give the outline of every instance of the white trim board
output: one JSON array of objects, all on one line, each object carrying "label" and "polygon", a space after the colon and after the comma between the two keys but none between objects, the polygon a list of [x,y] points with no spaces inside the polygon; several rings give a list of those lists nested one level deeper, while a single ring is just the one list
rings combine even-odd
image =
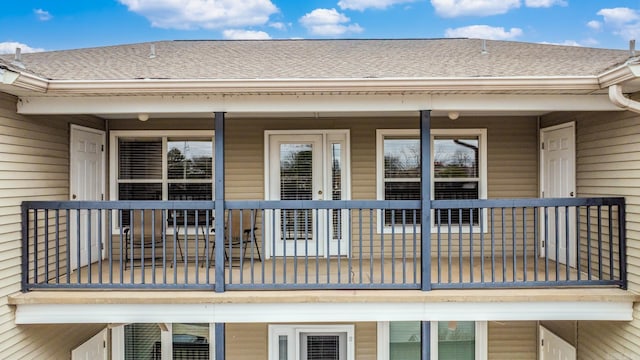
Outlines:
[{"label": "white trim board", "polygon": [[138,113],[149,113],[152,119],[155,114],[208,113],[219,111],[234,113],[312,112],[413,111],[428,109],[435,111],[456,111],[462,114],[488,112],[509,112],[513,113],[532,112],[541,114],[556,111],[623,111],[610,102],[607,94],[597,95],[538,95],[478,94],[410,94],[356,95],[257,95],[235,94],[184,95],[112,96],[91,96],[79,97],[73,96],[47,97],[31,96],[21,97],[18,103],[18,113],[34,115],[39,114],[98,114],[102,116],[118,114],[131,114],[133,119]]},{"label": "white trim board", "polygon": [[453,320],[464,321],[588,320],[627,321],[633,320],[633,302],[527,302],[448,302],[426,303],[422,302],[392,303],[315,303],[213,304],[22,304],[17,306],[15,323],[20,324],[108,323],[161,322],[196,322],[237,323],[260,322],[309,322],[376,321],[449,321]]}]

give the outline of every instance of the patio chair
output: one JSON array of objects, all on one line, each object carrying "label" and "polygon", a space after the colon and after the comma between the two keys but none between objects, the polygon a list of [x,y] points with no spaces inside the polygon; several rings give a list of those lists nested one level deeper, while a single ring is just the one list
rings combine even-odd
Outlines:
[{"label": "patio chair", "polygon": [[[251,256],[251,249],[247,249],[248,246],[254,246],[258,261],[262,261],[260,250],[257,240],[256,233],[258,229],[256,219],[257,210],[243,209],[245,210],[229,210],[226,216],[224,233],[225,241],[225,247],[224,252],[226,261],[234,259],[233,254],[228,252],[231,247],[232,253],[235,248],[240,249],[240,256],[236,259],[243,259],[247,257],[247,250]],[[211,251],[210,258],[213,259],[214,257],[215,246],[211,246]],[[210,231],[215,235],[218,235],[214,228]],[[213,245],[215,245],[215,240],[212,240]]]},{"label": "patio chair", "polygon": [[164,246],[163,241],[163,215],[161,210],[148,210],[133,210],[133,215],[129,225],[125,226],[123,231],[125,236],[124,270],[130,264],[131,260],[156,259],[156,251]]}]

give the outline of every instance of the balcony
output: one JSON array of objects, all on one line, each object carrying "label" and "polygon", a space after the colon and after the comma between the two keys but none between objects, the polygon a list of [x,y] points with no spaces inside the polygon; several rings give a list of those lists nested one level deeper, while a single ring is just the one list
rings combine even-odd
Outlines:
[{"label": "balcony", "polygon": [[568,199],[438,200],[430,202],[430,236],[424,237],[420,223],[423,217],[421,201],[224,201],[224,209],[216,214],[214,201],[182,201],[24,202],[22,206],[23,239],[22,256],[22,291],[45,289],[167,289],[180,290],[379,289],[423,289],[570,287],[626,287],[625,238],[625,204],[622,198],[572,198]]}]

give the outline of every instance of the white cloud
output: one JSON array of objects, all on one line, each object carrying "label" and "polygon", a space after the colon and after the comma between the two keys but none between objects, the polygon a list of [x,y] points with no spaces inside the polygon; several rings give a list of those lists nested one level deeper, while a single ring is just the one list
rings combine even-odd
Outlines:
[{"label": "white cloud", "polygon": [[36,9],[35,8],[34,13],[38,18],[41,21],[47,21],[53,18],[53,17],[49,12],[42,9]]},{"label": "white cloud", "polygon": [[45,49],[39,48],[33,48],[25,44],[17,42],[0,42],[0,54],[12,54],[16,52],[16,48],[20,48],[22,53],[27,53],[40,52],[45,51]]},{"label": "white cloud", "polygon": [[600,31],[602,27],[602,23],[598,21],[594,20],[587,22],[587,26],[593,30]]},{"label": "white cloud", "polygon": [[527,7],[538,8],[548,8],[557,5],[562,6],[566,6],[568,5],[567,1],[563,0],[525,0],[525,4]]},{"label": "white cloud", "polygon": [[334,9],[321,9],[316,9],[300,18],[300,23],[312,34],[317,35],[332,36],[341,35],[347,33],[360,33],[364,29],[357,24],[349,24],[350,18]]},{"label": "white cloud", "polygon": [[288,25],[282,22],[271,22],[273,23],[269,23],[268,26],[278,30],[286,30]]},{"label": "white cloud", "polygon": [[603,16],[605,24],[609,26],[612,29],[613,33],[621,37],[626,40],[636,39],[640,38],[640,12],[633,9],[619,7],[621,8],[610,8],[602,9],[596,14]]},{"label": "white cloud", "polygon": [[379,9],[385,9],[396,4],[412,2],[416,0],[340,0],[337,5],[342,9],[356,10],[363,11],[370,8]]},{"label": "white cloud", "polygon": [[601,9],[597,14],[604,17],[604,22],[608,24],[619,25],[631,22],[639,19],[640,17],[637,11],[629,8],[623,8],[611,8]]},{"label": "white cloud", "polygon": [[541,42],[541,44],[553,45],[572,46],[578,47],[582,47],[583,45],[578,42],[574,40],[566,40],[562,42]]},{"label": "white cloud", "polygon": [[241,1],[235,0],[117,0],[127,6],[128,10],[139,14],[147,18],[154,27],[177,29],[194,29],[198,28],[211,29],[246,26],[263,25],[268,22],[270,16],[278,11],[277,7],[269,0],[245,0]]},{"label": "white cloud", "polygon": [[437,14],[443,17],[474,16],[486,16],[490,15],[503,14],[512,9],[520,7],[520,0],[431,0],[431,3]]},{"label": "white cloud", "polygon": [[517,38],[523,34],[523,31],[519,28],[512,28],[508,31],[501,27],[493,27],[486,25],[474,25],[458,28],[450,28],[445,31],[445,36],[451,38],[455,37],[474,38],[497,40],[505,40]]},{"label": "white cloud", "polygon": [[271,39],[270,35],[263,31],[259,31],[236,29],[228,29],[223,31],[223,35],[225,39],[234,40],[264,40]]}]

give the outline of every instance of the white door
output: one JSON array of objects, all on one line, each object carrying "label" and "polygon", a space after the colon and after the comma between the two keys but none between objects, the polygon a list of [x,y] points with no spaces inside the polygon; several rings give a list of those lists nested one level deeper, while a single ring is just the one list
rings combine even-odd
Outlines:
[{"label": "white door", "polygon": [[576,360],[576,348],[544,327],[539,325],[540,348],[539,353],[539,360]]},{"label": "white door", "polygon": [[[575,196],[575,123],[568,123],[541,130],[542,148],[542,197],[547,198],[566,198]],[[556,212],[555,208],[548,208],[548,215],[547,230],[545,230],[544,213],[541,214],[542,237],[544,246],[547,246],[547,250],[542,250],[542,255],[548,254],[549,258],[564,264],[575,265],[577,251],[576,250],[575,210],[570,208],[568,216],[564,207],[559,207]],[[569,259],[567,259],[567,246],[569,246]],[[548,232],[548,239],[543,238]],[[567,226],[569,231],[567,236]],[[558,255],[556,260],[556,252]]]},{"label": "white door", "polygon": [[[348,199],[346,155],[346,133],[336,134],[321,133],[267,134],[268,151],[267,164],[268,187],[266,196],[267,200],[341,200]],[[265,222],[267,228],[265,232],[273,254],[277,256],[325,256],[346,254],[349,248],[345,230],[347,224],[346,211],[324,210],[278,210],[274,212],[275,220]]]},{"label": "white door", "polygon": [[[102,200],[104,185],[104,132],[72,125],[70,141],[70,186],[71,200],[84,201],[97,201]],[[70,218],[71,230],[69,247],[71,256],[70,263],[72,269],[98,261],[101,254],[101,244],[99,244],[98,214],[95,210],[89,215],[87,211],[81,211],[80,222],[80,236],[78,240],[77,219],[73,211]],[[80,255],[80,263],[78,266],[78,250]],[[91,220],[90,234],[89,231],[89,216]]]},{"label": "white door", "polygon": [[107,333],[108,330],[106,328],[100,332],[84,343],[75,349],[71,353],[71,360],[108,360]]}]

